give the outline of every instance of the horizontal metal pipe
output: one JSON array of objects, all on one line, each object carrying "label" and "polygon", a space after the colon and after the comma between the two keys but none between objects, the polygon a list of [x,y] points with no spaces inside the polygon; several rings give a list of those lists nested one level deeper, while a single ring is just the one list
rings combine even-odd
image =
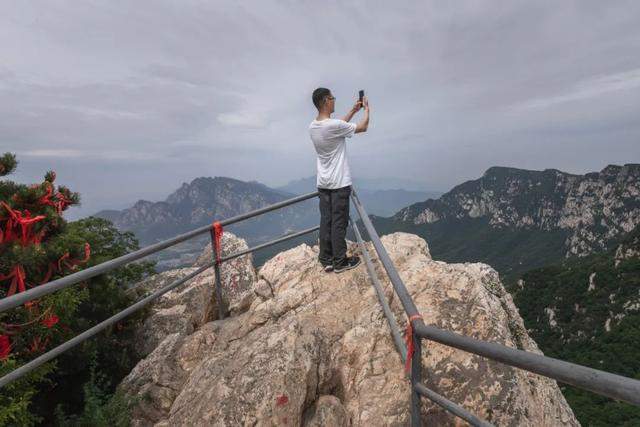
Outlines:
[{"label": "horizontal metal pipe", "polygon": [[[421,337],[431,339],[435,341],[536,373],[603,395],[628,402],[640,406],[640,381],[535,354],[514,349],[498,344],[476,340],[426,325],[420,318],[413,322],[414,329]],[[373,244],[409,317],[417,313],[417,309],[398,274],[381,242],[377,233],[360,202],[356,194],[352,191],[352,199]]]},{"label": "horizontal metal pipe", "polygon": [[472,353],[538,374],[599,394],[640,406],[640,381],[552,358],[516,349],[499,344],[482,341],[423,324],[416,325],[414,331],[418,336]]},{"label": "horizontal metal pipe", "polygon": [[419,394],[429,399],[453,414],[463,419],[473,426],[488,427],[493,427],[493,424],[487,422],[477,417],[466,410],[462,407],[429,389],[421,383],[416,383],[415,389]]},{"label": "horizontal metal pipe", "polygon": [[[187,240],[211,230],[211,225],[206,225],[164,241],[153,244],[130,253],[50,282],[0,300],[0,313],[29,301],[35,299],[112,270]],[[255,216],[318,196],[318,191],[289,199],[266,207],[220,221],[221,225],[226,226]]]},{"label": "horizontal metal pipe", "polygon": [[[355,207],[369,236],[381,262],[384,267],[406,313],[409,318],[419,313],[414,303],[390,258],[377,233],[358,197],[356,192],[352,191],[351,196]],[[421,318],[413,321],[414,324],[423,324]]]},{"label": "horizontal metal pipe", "polygon": [[311,228],[304,230],[291,234],[286,235],[282,237],[266,243],[241,251],[237,253],[226,256],[221,258],[221,262],[224,262],[253,252],[276,244],[282,242],[304,235],[311,233],[318,230],[320,226],[316,226]]},{"label": "horizontal metal pipe", "polygon": [[[243,214],[238,215],[225,220],[220,221],[221,225],[224,226],[230,225],[256,216],[291,205],[318,196],[319,192],[315,191],[304,195],[299,196],[289,199]],[[206,230],[208,231],[212,226],[207,226]]]},{"label": "horizontal metal pipe", "polygon": [[212,266],[208,265],[202,267],[182,278],[162,288],[132,305],[111,317],[49,351],[9,373],[0,379],[0,388],[19,378],[62,353],[95,335],[106,328],[138,310],[159,297],[196,276]]},{"label": "horizontal metal pipe", "polygon": [[399,331],[399,327],[395,318],[386,299],[382,286],[376,273],[373,264],[356,223],[351,218],[351,225],[361,252],[365,261],[365,264],[374,288],[390,329],[395,346],[400,355],[403,362],[406,360],[406,347]]}]

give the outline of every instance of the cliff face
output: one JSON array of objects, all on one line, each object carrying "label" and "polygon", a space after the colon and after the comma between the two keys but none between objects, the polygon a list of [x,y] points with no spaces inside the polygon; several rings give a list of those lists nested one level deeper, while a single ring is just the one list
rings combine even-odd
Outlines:
[{"label": "cliff face", "polygon": [[[253,279],[244,271],[248,258],[240,259],[237,273],[231,265],[228,277],[245,277],[244,290],[234,293],[232,298],[233,316],[223,321],[197,317],[192,330],[165,331],[165,335],[122,383],[121,388],[131,395],[144,396],[134,409],[133,425],[336,425],[407,425],[409,418],[409,382],[405,379],[401,360],[394,348],[387,325],[364,266],[339,274],[324,273],[317,262],[317,249],[303,244],[278,255],[266,263]],[[449,264],[432,260],[424,240],[408,233],[396,233],[382,238],[384,244],[427,323],[470,336],[536,352],[538,348],[528,335],[508,293],[504,289],[495,271],[484,264]],[[425,342],[423,356],[425,385],[497,425],[578,425],[555,382],[435,343]],[[425,399],[422,412],[426,425],[455,425],[459,421]],[[404,327],[405,318],[388,282],[383,280],[392,309]],[[215,302],[207,295],[210,313],[215,313]],[[195,278],[182,292],[198,286]]]},{"label": "cliff face", "polygon": [[500,167],[492,167],[479,179],[461,184],[437,200],[430,200],[407,207],[394,215],[393,220],[415,224],[431,224],[443,221],[453,222],[465,219],[485,218],[492,228],[531,229],[545,231],[562,230],[566,232],[564,247],[565,255],[585,255],[597,250],[605,249],[609,241],[622,233],[631,232],[640,222],[640,164],[628,164],[624,166],[609,165],[600,172],[583,175],[573,175],[556,170],[532,171]]}]

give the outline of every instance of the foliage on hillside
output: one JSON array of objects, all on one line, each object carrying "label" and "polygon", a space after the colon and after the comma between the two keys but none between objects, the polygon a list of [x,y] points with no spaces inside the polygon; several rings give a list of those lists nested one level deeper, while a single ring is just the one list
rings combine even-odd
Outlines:
[{"label": "foliage on hillside", "polygon": [[[139,360],[133,348],[133,337],[134,329],[148,314],[148,310],[143,309],[81,344],[72,351],[67,352],[57,358],[57,371],[51,377],[51,387],[42,387],[33,404],[45,418],[51,417],[57,405],[63,405],[66,412],[72,414],[85,411],[85,405],[95,403],[86,399],[81,390],[96,389],[91,384],[92,377],[91,370],[94,365],[95,375],[105,380],[101,382],[101,390],[107,394],[113,393],[118,382],[127,375]],[[154,272],[153,264],[148,262],[129,264],[105,274],[92,278],[85,284],[81,284],[78,288],[87,292],[87,296],[78,307],[70,326],[75,336],[136,302],[133,293],[126,292],[127,285],[136,282]],[[103,219],[92,217],[69,223],[69,232],[82,236],[93,246],[93,256],[87,267],[118,257],[138,249],[139,245],[133,234],[120,232],[109,222]]]},{"label": "foliage on hillside", "polygon": [[[615,250],[581,259],[572,259],[559,264],[530,271],[522,275],[522,281],[509,283],[509,287],[530,334],[546,355],[630,377],[640,379],[640,274],[640,229],[623,238]],[[592,393],[566,386],[564,390],[565,396],[583,425],[640,425],[640,408],[601,397]]]},{"label": "foliage on hillside", "polygon": [[418,235],[428,242],[432,257],[447,262],[481,262],[489,264],[499,272],[504,280],[516,277],[523,272],[555,262],[563,257],[566,232],[562,230],[547,231],[538,229],[507,227],[499,228],[491,227],[486,218],[465,218],[455,221],[444,220],[429,224],[415,224],[398,222],[389,218],[371,217],[379,234],[382,235],[397,231],[404,231]]}]

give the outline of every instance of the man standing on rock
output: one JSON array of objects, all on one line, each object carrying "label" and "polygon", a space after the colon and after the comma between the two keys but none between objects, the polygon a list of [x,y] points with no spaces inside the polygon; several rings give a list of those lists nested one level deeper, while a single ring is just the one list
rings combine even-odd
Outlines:
[{"label": "man standing on rock", "polygon": [[[327,88],[318,88],[313,92],[312,99],[318,111],[316,119],[311,122],[309,130],[317,155],[317,185],[319,193],[320,222],[319,237],[319,260],[327,273],[333,271],[337,273],[356,267],[360,262],[360,258],[356,256],[348,257],[345,237],[349,218],[350,195],[352,182],[347,158],[345,138],[350,138],[356,133],[366,132],[369,122],[369,105],[366,97],[359,99],[342,120],[329,117],[334,113],[335,98]],[[364,107],[364,117],[357,125],[349,122],[355,113]]]}]

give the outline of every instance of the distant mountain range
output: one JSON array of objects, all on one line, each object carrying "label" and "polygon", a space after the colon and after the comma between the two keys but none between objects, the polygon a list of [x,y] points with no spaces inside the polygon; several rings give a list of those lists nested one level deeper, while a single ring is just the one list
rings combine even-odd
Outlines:
[{"label": "distant mountain range", "polygon": [[[368,213],[372,215],[387,216],[392,215],[400,209],[411,204],[433,198],[439,198],[443,193],[439,191],[427,190],[408,190],[401,187],[396,187],[396,185],[404,184],[410,186],[410,188],[419,188],[419,184],[410,181],[396,180],[392,179],[384,180],[360,179],[354,179],[353,185],[366,208]],[[296,194],[304,194],[316,190],[316,177],[313,176],[293,181],[284,186],[275,188],[278,190]]]},{"label": "distant mountain range", "polygon": [[[273,204],[295,196],[292,194],[270,188],[257,182],[247,182],[225,177],[203,178],[195,178],[191,183],[185,183],[163,201],[155,202],[140,200],[131,207],[120,211],[112,210],[101,211],[94,215],[112,221],[119,230],[132,231],[144,246],[211,223],[215,220],[228,218]],[[227,230],[247,240],[251,246],[284,234],[310,227],[317,224],[319,217],[317,203],[313,199],[228,226]],[[201,252],[209,237],[204,236],[165,250],[155,257],[160,269],[171,268],[193,262],[195,256]]]},{"label": "distant mountain range", "polygon": [[[215,219],[224,219],[282,201],[294,195],[273,189],[256,182],[246,182],[226,177],[205,178],[195,178],[191,183],[183,183],[181,187],[167,197],[165,201],[155,202],[140,200],[131,207],[121,211],[106,210],[95,215],[111,220],[119,229],[133,231],[143,244],[148,244],[192,229],[210,223]],[[246,221],[230,227],[251,241],[258,241],[270,236],[275,232],[288,232],[299,226],[308,226],[312,223],[314,210],[309,202],[289,208],[263,215],[258,218]]]},{"label": "distant mountain range", "polygon": [[554,170],[534,171],[503,167],[491,167],[481,178],[460,184],[438,199],[433,199],[410,205],[388,218],[373,218],[381,233],[402,230],[419,234],[428,241],[434,257],[449,261],[481,261],[490,264],[504,275],[512,275],[574,255],[582,256],[609,248],[609,243],[620,235],[632,231],[640,222],[640,164],[628,164],[624,166],[609,165],[600,172],[576,175]]},{"label": "distant mountain range", "polygon": [[[315,177],[295,181],[275,189],[255,181],[247,182],[225,177],[201,177],[184,184],[164,200],[156,202],[140,200],[129,208],[122,210],[103,210],[94,215],[112,221],[119,230],[132,231],[144,246],[176,235],[219,219],[228,218],[303,194],[315,191]],[[252,246],[288,233],[319,224],[318,199],[312,199],[307,201],[230,226],[228,230],[245,239]],[[371,212],[380,215],[390,214],[411,203],[439,193],[387,189],[373,190],[361,188],[360,193]],[[193,257],[200,252],[207,236],[167,250],[156,258],[161,269],[175,267],[193,262]],[[302,241],[313,243],[314,237],[307,237],[256,254],[256,259],[261,262],[275,250],[280,250]]]}]

